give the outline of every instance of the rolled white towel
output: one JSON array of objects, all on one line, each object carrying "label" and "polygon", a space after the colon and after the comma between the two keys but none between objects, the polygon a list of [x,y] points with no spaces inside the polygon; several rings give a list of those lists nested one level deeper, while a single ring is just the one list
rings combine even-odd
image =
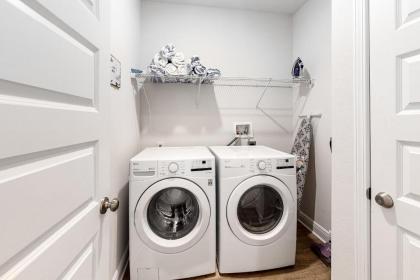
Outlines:
[{"label": "rolled white towel", "polygon": [[175,47],[173,44],[169,43],[161,49],[160,54],[163,57],[169,60],[170,60],[174,57],[176,52]]},{"label": "rolled white towel", "polygon": [[198,56],[192,56],[190,59],[190,61],[192,69],[192,73],[195,75],[202,77],[207,75],[207,72],[206,67],[201,64],[200,59]]},{"label": "rolled white towel", "polygon": [[207,75],[207,71],[206,67],[200,64],[198,65],[196,65],[193,69],[193,71],[197,76],[204,77]]},{"label": "rolled white towel", "polygon": [[164,67],[168,64],[168,59],[164,57],[159,53],[158,53],[154,56],[153,63],[153,64],[157,66]]},{"label": "rolled white towel", "polygon": [[179,52],[177,52],[171,59],[171,61],[174,65],[178,67],[186,64],[185,57],[183,53]]},{"label": "rolled white towel", "polygon": [[199,60],[201,59],[197,56],[195,55],[191,57],[191,62],[201,61]]},{"label": "rolled white towel", "polygon": [[207,68],[207,77],[210,79],[216,79],[221,77],[221,71],[218,69],[213,68],[209,68],[208,70]]},{"label": "rolled white towel", "polygon": [[186,64],[182,65],[179,65],[178,67],[178,71],[179,75],[182,75],[186,76],[191,74],[192,69],[190,64]]},{"label": "rolled white towel", "polygon": [[190,63],[193,68],[198,65],[201,65],[200,58],[197,56],[192,56],[190,59]]},{"label": "rolled white towel", "polygon": [[155,75],[162,76],[165,74],[165,69],[160,66],[152,64],[153,65],[149,65],[148,70],[148,72]]},{"label": "rolled white towel", "polygon": [[165,68],[165,72],[169,75],[177,75],[179,74],[178,69],[174,64],[170,63],[168,63]]},{"label": "rolled white towel", "polygon": [[207,74],[204,80],[203,79],[203,83],[207,83],[208,84],[213,83],[213,82],[221,77],[221,71],[217,69],[212,68],[208,68],[210,69],[207,69]]},{"label": "rolled white towel", "polygon": [[156,82],[165,82],[165,77],[164,79],[165,73],[165,69],[160,66],[153,64],[152,64],[148,66],[148,72],[153,75],[155,76],[152,78],[151,79]]}]

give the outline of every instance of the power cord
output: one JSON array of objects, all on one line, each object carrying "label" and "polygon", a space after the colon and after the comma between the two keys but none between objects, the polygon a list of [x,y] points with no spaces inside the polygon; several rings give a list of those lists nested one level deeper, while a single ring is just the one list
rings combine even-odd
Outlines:
[{"label": "power cord", "polygon": [[235,144],[236,144],[236,143],[239,139],[239,137],[236,137],[230,141],[227,145],[227,146],[231,146]]}]

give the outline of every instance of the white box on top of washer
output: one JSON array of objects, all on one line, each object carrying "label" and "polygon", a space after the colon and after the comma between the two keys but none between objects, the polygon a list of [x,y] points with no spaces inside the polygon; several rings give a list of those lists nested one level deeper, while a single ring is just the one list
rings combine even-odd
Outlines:
[{"label": "white box on top of washer", "polygon": [[142,279],[178,279],[208,274],[215,272],[215,254],[216,242],[215,215],[216,211],[215,172],[215,158],[206,147],[163,147],[159,148],[147,148],[130,161],[130,196],[129,200],[130,234],[130,273],[133,280]]}]

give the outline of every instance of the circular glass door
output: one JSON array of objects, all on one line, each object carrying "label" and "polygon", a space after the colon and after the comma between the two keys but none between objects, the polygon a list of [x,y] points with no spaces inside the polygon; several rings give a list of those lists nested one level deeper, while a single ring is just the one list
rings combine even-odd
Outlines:
[{"label": "circular glass door", "polygon": [[147,217],[151,230],[157,235],[162,238],[172,240],[182,238],[191,232],[197,224],[200,210],[198,202],[195,196],[188,190],[180,187],[173,187],[164,189],[155,194],[149,204],[147,211]]},{"label": "circular glass door", "polygon": [[251,245],[261,246],[269,244],[277,240],[288,227],[291,220],[296,217],[296,202],[293,198],[290,191],[284,183],[278,179],[274,177],[266,175],[257,175],[246,180],[241,183],[234,189],[229,198],[227,205],[227,217],[229,225],[233,233],[242,241]]},{"label": "circular glass door", "polygon": [[199,241],[207,229],[210,219],[210,215],[211,211],[209,202],[206,195],[200,187],[194,183],[188,180],[179,178],[170,178],[159,181],[152,185],[142,194],[137,203],[134,215],[134,221],[137,232],[139,236],[148,247],[163,253],[176,253],[181,252],[189,248]]},{"label": "circular glass door", "polygon": [[263,185],[257,185],[247,190],[240,198],[237,209],[238,219],[243,228],[253,234],[264,234],[274,229],[278,225],[283,215],[284,205],[280,194],[276,190],[269,186]]}]

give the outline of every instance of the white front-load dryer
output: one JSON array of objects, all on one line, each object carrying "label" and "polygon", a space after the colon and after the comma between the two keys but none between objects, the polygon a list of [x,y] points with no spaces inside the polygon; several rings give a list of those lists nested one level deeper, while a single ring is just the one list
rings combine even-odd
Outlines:
[{"label": "white front-load dryer", "polygon": [[216,232],[215,225],[215,158],[206,147],[165,147],[163,148],[147,148],[131,160],[130,165],[129,207],[130,280],[149,280],[178,279],[214,273],[216,264],[215,263]]},{"label": "white front-load dryer", "polygon": [[263,146],[221,146],[210,148],[216,158],[217,178],[217,195],[218,207],[217,211],[218,223],[217,260],[220,273],[234,273],[265,270],[295,265],[296,245],[297,207],[296,198],[296,177],[294,156]]}]

